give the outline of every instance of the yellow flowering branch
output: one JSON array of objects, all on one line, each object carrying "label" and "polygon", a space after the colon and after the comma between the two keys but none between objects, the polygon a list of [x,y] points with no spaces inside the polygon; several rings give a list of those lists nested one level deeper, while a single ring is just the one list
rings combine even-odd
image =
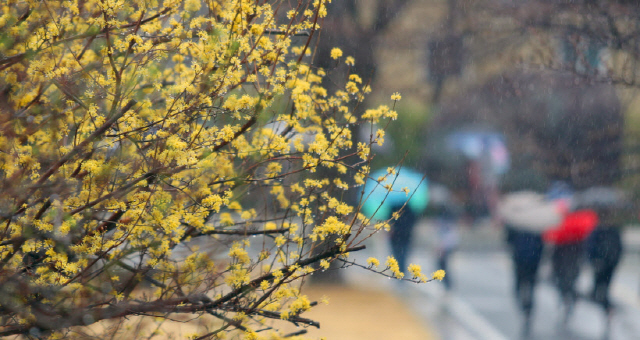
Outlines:
[{"label": "yellow flowering branch", "polygon": [[[300,315],[313,305],[293,285],[338,258],[347,258],[349,252],[363,249],[357,242],[376,232],[343,197],[346,190],[359,185],[367,178],[373,143],[383,143],[384,131],[377,131],[371,141],[354,147],[352,127],[379,119],[393,120],[395,111],[383,107],[360,114],[360,105],[370,88],[359,75],[348,74],[341,89],[331,92],[321,86],[328,72],[306,62],[306,53],[327,10],[327,1],[301,0],[294,4],[270,2],[174,0],[161,4],[116,0],[88,0],[84,1],[17,3],[7,7],[0,20],[0,35],[6,38],[0,49],[0,145],[0,271],[0,314],[7,323],[0,326],[0,335],[18,335],[37,328],[43,337],[108,319],[124,319],[133,315],[169,319],[174,312],[210,316],[220,324],[213,334],[237,332],[255,338],[254,327],[265,318],[285,322],[309,322]],[[346,56],[345,63],[353,67],[354,59]]]}]

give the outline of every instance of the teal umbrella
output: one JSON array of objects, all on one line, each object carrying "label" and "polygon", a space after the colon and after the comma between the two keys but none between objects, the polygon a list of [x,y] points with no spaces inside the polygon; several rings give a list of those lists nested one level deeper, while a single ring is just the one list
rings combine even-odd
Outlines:
[{"label": "teal umbrella", "polygon": [[[391,217],[392,209],[407,203],[407,207],[411,209],[414,213],[419,214],[425,210],[429,199],[427,180],[424,175],[406,167],[397,170],[395,174],[388,174],[387,169],[379,169],[370,174],[370,177],[365,184],[362,211],[368,218],[375,218],[381,220],[385,220]],[[375,180],[385,175],[387,176],[385,180],[379,183]],[[391,184],[391,192],[386,187]],[[408,188],[408,193],[402,190]]]}]

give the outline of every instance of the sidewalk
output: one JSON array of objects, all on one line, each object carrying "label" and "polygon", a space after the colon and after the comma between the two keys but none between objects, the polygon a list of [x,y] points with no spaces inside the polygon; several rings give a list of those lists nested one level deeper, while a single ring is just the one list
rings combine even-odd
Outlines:
[{"label": "sidewalk", "polygon": [[[453,300],[459,302],[457,308],[454,303],[449,310],[462,326],[466,327],[475,335],[474,339],[519,339],[522,319],[514,299],[512,263],[500,231],[489,226],[479,226],[472,229],[461,229],[461,242],[459,251],[453,256],[449,273],[454,281]],[[560,302],[557,290],[551,281],[549,263],[544,261],[540,270],[540,281],[536,289],[536,304],[532,339],[539,340],[600,340],[605,332],[604,315],[601,309],[591,302],[584,300],[579,301],[575,313],[566,330],[561,327]],[[638,229],[626,229],[624,238],[626,251],[613,279],[611,293],[614,304],[618,307],[614,318],[609,340],[640,340],[640,307],[637,290],[639,285],[640,261]],[[435,262],[433,248],[434,236],[434,227],[422,222],[418,229],[412,254],[412,261],[421,265],[427,269],[433,268]],[[586,292],[591,287],[592,279],[588,264],[583,269],[578,285],[579,291]],[[438,299],[443,294],[432,287],[417,286],[419,290]],[[480,329],[485,329],[495,333],[490,336]]]},{"label": "sidewalk", "polygon": [[[391,280],[359,268],[351,268],[342,271],[346,286],[307,285],[304,292],[317,300],[326,295],[331,298],[328,306],[320,305],[305,314],[321,323],[321,330],[310,329],[305,338],[318,339],[323,336],[329,339],[386,339],[501,340],[520,338],[521,317],[514,300],[511,261],[499,231],[486,227],[462,230],[460,250],[453,256],[449,275],[453,276],[455,289],[447,293],[440,282],[432,282],[418,285]],[[557,291],[548,279],[548,266],[541,268],[541,281],[537,290],[533,340],[601,340],[604,328],[602,312],[592,303],[581,301],[567,331],[563,331],[557,322],[560,318]],[[637,292],[640,276],[640,229],[632,229],[625,234],[626,253],[613,281],[612,297],[619,308],[614,319],[610,340],[640,340],[640,305]],[[424,274],[436,269],[433,256],[434,228],[424,221],[417,228],[410,262],[421,264]],[[363,264],[370,255],[384,261],[389,251],[385,233],[370,239],[365,250],[352,254],[354,260]],[[585,271],[578,285],[583,292],[591,283],[589,273]]]},{"label": "sidewalk", "polygon": [[392,339],[415,340],[433,340],[437,338],[425,321],[410,310],[407,304],[388,290],[377,286],[330,285],[318,284],[309,284],[304,287],[304,292],[313,301],[320,301],[324,295],[330,298],[328,306],[321,303],[303,315],[321,323],[321,329],[308,328],[309,332],[302,337],[309,339],[318,339],[323,336],[328,340],[387,340]]}]

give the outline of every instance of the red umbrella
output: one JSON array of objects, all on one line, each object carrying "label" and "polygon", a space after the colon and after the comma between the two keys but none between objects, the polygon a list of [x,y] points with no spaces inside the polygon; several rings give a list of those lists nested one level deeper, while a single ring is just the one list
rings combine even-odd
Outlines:
[{"label": "red umbrella", "polygon": [[578,210],[567,214],[560,225],[544,232],[543,237],[544,241],[548,243],[560,245],[573,243],[582,241],[588,237],[598,223],[598,216],[593,210],[585,209],[583,210]]}]

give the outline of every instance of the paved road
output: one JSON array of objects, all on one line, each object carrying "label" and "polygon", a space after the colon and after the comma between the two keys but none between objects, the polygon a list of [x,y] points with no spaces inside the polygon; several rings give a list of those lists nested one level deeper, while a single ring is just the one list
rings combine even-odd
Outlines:
[{"label": "paved road", "polygon": [[[404,296],[415,312],[424,317],[439,334],[442,340],[460,340],[487,339],[496,340],[520,338],[521,318],[513,296],[513,284],[510,260],[502,242],[498,231],[485,227],[462,232],[461,250],[453,257],[449,274],[455,280],[453,292],[446,292],[440,283],[420,285],[387,283]],[[537,289],[532,340],[601,340],[605,332],[604,314],[597,306],[587,301],[580,301],[566,329],[559,324],[561,307],[556,291],[548,279],[550,271],[548,264],[544,264],[540,270],[541,282]],[[618,306],[609,336],[610,340],[640,340],[640,307],[638,291],[640,284],[640,252],[627,252],[613,281],[612,294],[614,302]],[[427,222],[418,228],[411,260],[421,265],[426,273],[435,269],[432,243],[434,230]],[[375,256],[382,257],[389,253],[384,238],[373,239],[366,252],[358,257]],[[579,281],[579,289],[586,292],[591,284],[587,266]],[[348,270],[351,279],[364,280],[371,284],[373,279],[355,270]]]}]

